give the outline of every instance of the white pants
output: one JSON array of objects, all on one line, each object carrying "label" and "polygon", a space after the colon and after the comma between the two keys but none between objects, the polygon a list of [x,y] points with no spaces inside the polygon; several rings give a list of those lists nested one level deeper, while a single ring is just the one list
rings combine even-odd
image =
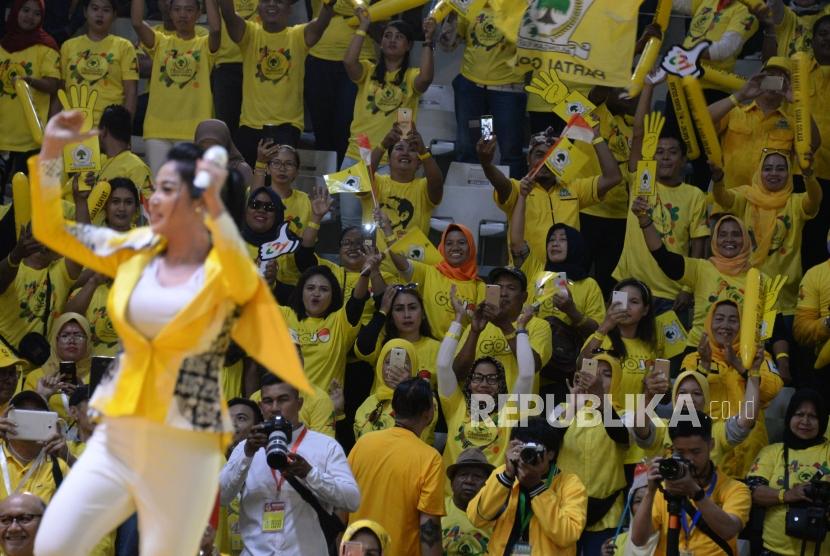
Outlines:
[{"label": "white pants", "polygon": [[137,510],[138,516],[141,556],[190,556],[198,553],[200,542],[215,503],[223,460],[220,449],[220,439],[217,434],[186,431],[151,422],[145,419],[129,417],[108,419],[98,425],[83,454],[67,476],[45,512],[35,542],[34,552],[36,556],[87,556],[100,540]]},{"label": "white pants", "polygon": [[148,166],[150,167],[151,173],[154,181],[159,169],[166,161],[167,155],[174,145],[180,141],[160,139],[145,139],[145,154]]}]

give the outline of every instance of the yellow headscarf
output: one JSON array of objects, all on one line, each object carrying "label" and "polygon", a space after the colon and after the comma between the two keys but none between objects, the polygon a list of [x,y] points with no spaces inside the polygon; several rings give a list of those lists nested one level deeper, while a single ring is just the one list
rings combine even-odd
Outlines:
[{"label": "yellow headscarf", "polygon": [[[725,300],[721,300],[711,305],[704,324],[705,331],[708,337],[708,341],[712,354],[712,360],[726,367],[730,367],[726,357],[725,349],[716,342],[714,332],[712,328],[713,317],[717,307],[725,303],[737,306],[738,318],[739,322],[741,318],[741,310],[737,303]],[[737,333],[732,343],[732,347],[735,353],[739,353],[740,343],[740,333]]]},{"label": "yellow headscarf", "polygon": [[[746,198],[751,207],[751,221],[755,243],[755,247],[750,259],[752,266],[758,266],[766,260],[775,230],[776,219],[781,209],[785,207],[793,191],[792,167],[789,153],[784,151],[768,149],[764,149],[753,177],[751,185],[738,187],[738,191]],[[765,187],[762,180],[762,171],[765,160],[771,155],[781,155],[787,163],[788,173],[787,183],[783,189],[773,192]]]},{"label": "yellow headscarf", "polygon": [[708,410],[710,405],[710,394],[709,383],[707,377],[700,373],[694,370],[687,370],[682,372],[681,372],[675,380],[672,390],[672,400],[673,404],[677,404],[678,392],[680,385],[685,379],[690,377],[698,383],[703,394],[704,400],[704,412],[708,414]]},{"label": "yellow headscarf", "polygon": [[81,359],[76,363],[77,377],[88,377],[90,369],[91,341],[91,331],[90,326],[87,320],[83,315],[73,312],[65,312],[53,321],[50,339],[50,357],[43,366],[44,376],[51,376],[57,374],[59,370],[60,360],[57,349],[58,342],[57,338],[63,326],[69,322],[74,321],[80,326],[86,335],[86,350],[83,354]]},{"label": "yellow headscarf", "polygon": [[393,348],[402,348],[406,351],[410,361],[411,372],[411,376],[415,376],[419,369],[418,362],[417,353],[413,344],[408,341],[398,338],[392,339],[385,343],[381,350],[376,363],[375,376],[377,387],[375,394],[378,400],[387,400],[392,399],[393,394],[393,390],[386,385],[383,376],[383,368],[386,357]]},{"label": "yellow headscarf", "polygon": [[342,537],[342,542],[349,542],[360,530],[367,529],[372,531],[378,539],[380,544],[382,554],[386,554],[391,547],[391,538],[385,528],[378,523],[374,521],[366,519],[362,519],[354,522],[348,526]]},{"label": "yellow headscarf", "polygon": [[[717,269],[722,274],[732,276],[736,276],[747,272],[751,265],[750,260],[752,249],[750,238],[745,225],[741,220],[732,215],[725,215],[718,220],[714,227],[710,242],[712,254],[709,260]],[[743,244],[741,251],[735,257],[729,258],[722,255],[717,244],[718,231],[722,224],[730,220],[736,222],[739,226],[742,232]]]},{"label": "yellow headscarf", "polygon": [[619,359],[605,352],[593,355],[592,358],[598,361],[603,361],[608,363],[611,368],[611,383],[609,393],[612,397],[612,402],[615,402],[615,406],[623,407],[624,399],[622,395],[619,391],[622,374],[622,367]]}]

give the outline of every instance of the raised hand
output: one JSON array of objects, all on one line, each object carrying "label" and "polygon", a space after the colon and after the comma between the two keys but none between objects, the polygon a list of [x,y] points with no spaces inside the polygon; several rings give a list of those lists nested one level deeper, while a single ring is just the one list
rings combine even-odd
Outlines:
[{"label": "raised hand", "polygon": [[526,86],[525,89],[528,93],[535,94],[541,97],[549,104],[556,105],[563,101],[567,96],[569,92],[568,88],[559,78],[555,70],[541,71],[531,79],[531,84]]},{"label": "raised hand", "polygon": [[333,203],[333,200],[325,186],[314,187],[313,195],[311,202],[312,215],[320,220],[329,212]]}]

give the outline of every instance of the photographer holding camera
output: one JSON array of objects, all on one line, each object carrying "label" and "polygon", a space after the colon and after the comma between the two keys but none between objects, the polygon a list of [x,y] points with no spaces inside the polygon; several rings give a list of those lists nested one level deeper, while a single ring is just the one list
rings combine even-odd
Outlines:
[{"label": "photographer holding camera", "polygon": [[672,556],[680,554],[737,556],[736,540],[748,518],[751,504],[750,492],[746,485],[719,472],[709,456],[714,444],[712,437],[712,420],[705,413],[696,410],[679,416],[678,422],[670,426],[669,430],[674,456],[670,458],[655,458],[648,471],[648,490],[633,521],[630,538],[635,546],[640,547],[646,544],[650,536],[656,531],[661,534],[655,554]]},{"label": "photographer holding camera", "polygon": [[586,524],[587,496],[585,487],[577,475],[559,470],[555,462],[561,446],[562,432],[549,424],[544,417],[529,418],[526,425],[514,428],[505,455],[505,464],[495,469],[477,495],[468,504],[467,515],[473,525],[480,528],[494,528],[488,546],[489,554],[518,554],[576,556],[576,544]]},{"label": "photographer holding camera", "polygon": [[828,420],[828,411],[819,393],[809,389],[801,389],[794,394],[787,408],[783,441],[763,448],[748,473],[747,482],[751,489],[753,504],[766,509],[763,524],[763,554],[788,555],[811,554],[830,554],[830,544],[823,543],[827,530],[827,514],[830,503],[830,483],[822,479],[830,461],[830,444],[825,436]]},{"label": "photographer holding camera", "polygon": [[[220,504],[228,505],[237,494],[241,494],[239,525],[243,546],[242,556],[302,555],[317,556],[329,553],[327,537],[321,524],[321,510],[330,516],[333,509],[351,512],[359,507],[360,493],[341,447],[334,439],[306,428],[298,418],[304,400],[294,387],[269,374],[263,381],[261,407],[265,421],[252,428],[247,439],[237,445],[220,475]],[[309,493],[317,502],[317,507],[308,501]],[[302,494],[297,487],[306,491]]]}]

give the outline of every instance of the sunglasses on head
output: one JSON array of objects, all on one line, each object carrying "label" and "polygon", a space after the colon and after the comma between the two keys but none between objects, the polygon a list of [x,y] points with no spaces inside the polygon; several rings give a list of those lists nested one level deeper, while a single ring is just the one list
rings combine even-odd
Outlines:
[{"label": "sunglasses on head", "polygon": [[418,288],[418,284],[416,283],[409,283],[407,284],[398,284],[393,286],[395,290],[399,292],[417,290]]},{"label": "sunglasses on head", "polygon": [[267,202],[255,200],[250,202],[248,206],[253,210],[261,210],[267,212],[276,212],[276,205],[272,202],[269,201]]}]

